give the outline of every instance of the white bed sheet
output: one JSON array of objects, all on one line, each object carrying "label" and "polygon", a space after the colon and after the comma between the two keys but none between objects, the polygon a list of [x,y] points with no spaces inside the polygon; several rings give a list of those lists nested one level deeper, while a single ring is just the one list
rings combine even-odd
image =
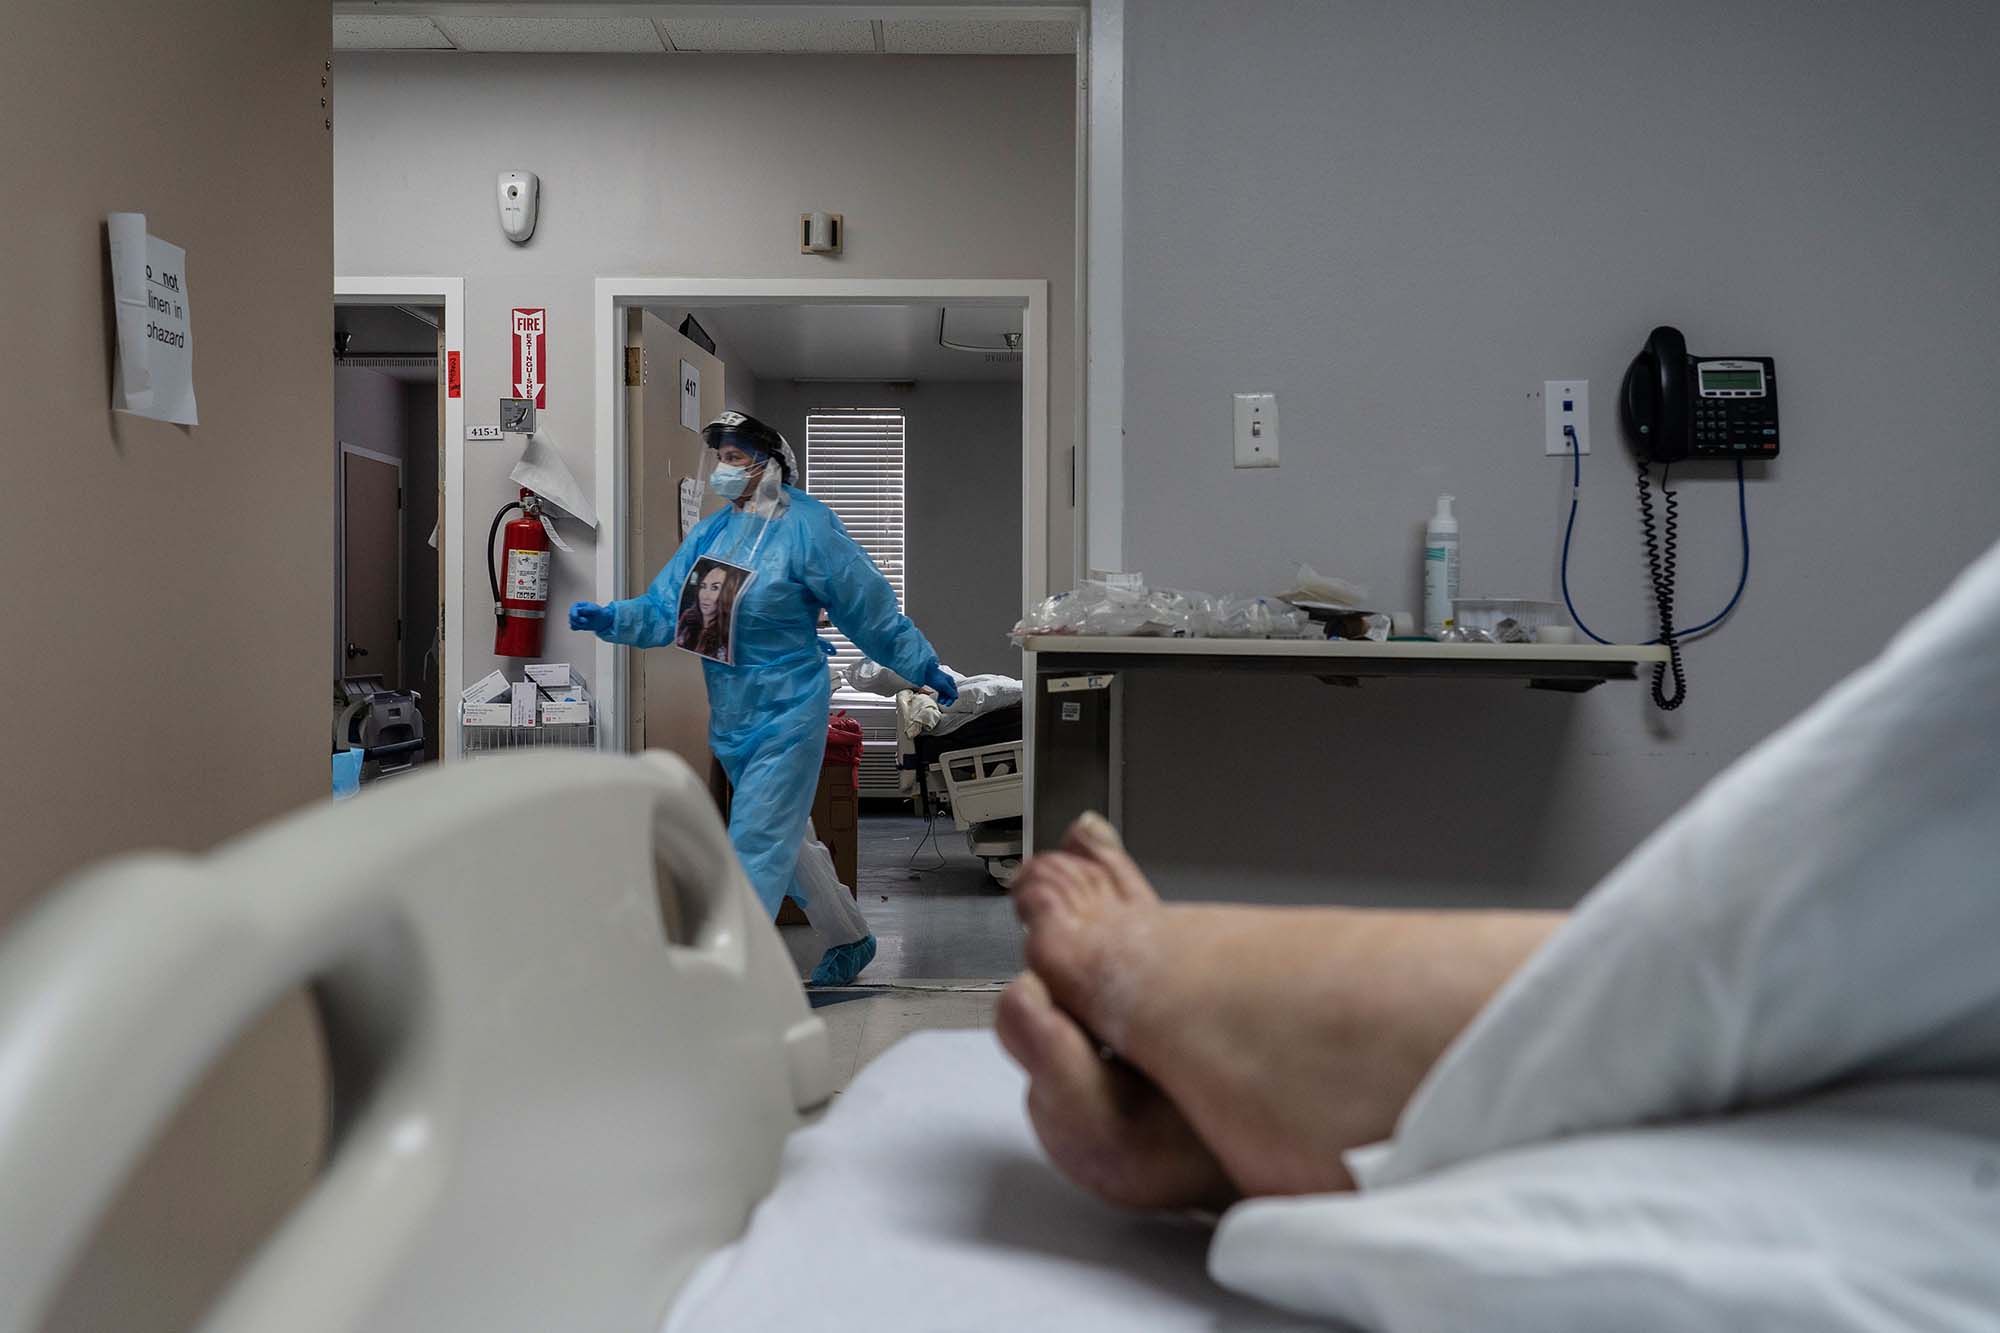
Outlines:
[{"label": "white bed sheet", "polygon": [[913,1034],[868,1066],[819,1123],[795,1134],[787,1145],[778,1184],[755,1213],[745,1237],[704,1263],[665,1324],[666,1333],[793,1329],[890,1331],[1095,1330],[1101,1333],[1264,1333],[1327,1328],[1226,1293],[1205,1274],[1210,1227],[1193,1220],[1127,1214],[1098,1203],[1057,1176],[1036,1144],[1023,1107],[1024,1081],[989,1032]]}]

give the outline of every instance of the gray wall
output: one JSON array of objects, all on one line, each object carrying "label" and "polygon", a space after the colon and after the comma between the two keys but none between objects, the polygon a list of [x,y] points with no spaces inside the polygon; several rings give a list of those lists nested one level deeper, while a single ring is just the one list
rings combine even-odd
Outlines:
[{"label": "gray wall", "polygon": [[[1419,606],[1419,530],[1439,491],[1459,496],[1467,593],[1554,596],[1568,464],[1541,457],[1539,388],[1544,378],[1589,378],[1594,452],[1585,462],[1571,586],[1594,629],[1628,640],[1650,635],[1630,461],[1613,413],[1620,374],[1654,323],[1678,324],[1697,352],[1773,354],[1780,364],[1785,457],[1752,471],[1750,588],[1727,630],[1689,650],[1691,703],[1664,718],[1629,684],[1570,700],[1501,686],[1143,683],[1133,707],[1156,722],[1129,735],[1131,836],[1176,891],[1298,898],[1435,896],[1450,881],[1474,901],[1564,901],[1584,889],[1707,779],[1861,661],[1995,536],[2000,499],[2000,390],[1992,339],[2000,313],[2000,171],[1995,171],[2000,7],[1970,3],[1674,3],[1271,0],[1253,7],[1161,0],[1127,8],[1127,563],[1155,580],[1221,591],[1281,589],[1296,559],[1370,583],[1386,608]],[[1738,569],[1733,475],[1711,466],[1680,468],[1683,618],[1720,610]],[[1279,394],[1285,463],[1277,472],[1229,468],[1231,391]]]},{"label": "gray wall", "polygon": [[[463,371],[468,425],[493,422],[509,374],[509,308],[543,305],[550,317],[548,409],[542,414],[583,486],[593,487],[594,387],[593,285],[597,276],[1043,278],[1050,284],[1050,457],[1065,461],[1073,441],[1077,389],[1074,363],[1074,61],[1067,57],[923,58],[512,56],[352,53],[337,62],[335,264],[341,274],[465,274],[467,328]],[[485,601],[485,519],[506,499],[515,446],[467,446],[464,590],[469,611]],[[532,243],[516,248],[500,234],[493,195],[496,172],[533,169],[542,177],[541,218]],[[846,214],[846,254],[835,260],[799,254],[795,231],[798,213],[818,207]],[[573,531],[574,554],[557,553],[552,601],[593,597],[594,544]],[[468,613],[461,648],[468,682],[494,666],[488,621]],[[1066,487],[1051,487],[1051,567],[1069,569],[1072,530]],[[591,641],[553,619],[546,655],[587,660]]]},{"label": "gray wall", "polygon": [[[0,930],[14,924],[61,875],[135,848],[201,849],[328,792],[332,529],[330,140],[318,104],[330,27],[325,0],[170,0],[82,5],[33,0],[8,5],[0,48],[0,123],[8,127],[8,179],[21,187],[0,266],[0,364],[5,366],[9,508],[0,532],[0,618],[35,682],[35,706],[10,710],[0,776]],[[224,1279],[285,1212],[314,1172],[326,1118],[315,1023],[295,995],[222,1058],[140,1162],[47,1320],[13,1310],[36,1328],[144,1332],[190,1328]],[[110,411],[113,327],[103,220],[107,210],[143,210],[153,232],[185,248],[200,424],[188,429]]]},{"label": "gray wall", "polygon": [[963,673],[1019,675],[1021,658],[1006,636],[1019,616],[1021,521],[1021,391],[1018,383],[925,381],[912,388],[847,384],[799,385],[787,380],[761,380],[755,389],[761,416],[793,441],[804,466],[806,414],[819,407],[891,406],[905,411],[907,610],[948,664]]},{"label": "gray wall", "polygon": [[334,368],[334,432],[338,442],[358,446],[402,460],[406,458],[408,425],[403,400],[403,382],[374,369],[336,364]]}]

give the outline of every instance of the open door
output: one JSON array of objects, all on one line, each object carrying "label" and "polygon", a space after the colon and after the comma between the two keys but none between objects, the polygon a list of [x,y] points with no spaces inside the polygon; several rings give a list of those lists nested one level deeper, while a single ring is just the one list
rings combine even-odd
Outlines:
[{"label": "open door", "polygon": [[345,676],[378,675],[389,690],[402,688],[402,462],[349,445],[342,445],[340,623]]},{"label": "open door", "polygon": [[[703,446],[698,429],[689,429],[682,421],[682,366],[687,366],[699,381],[697,422],[705,424],[723,411],[725,366],[650,311],[636,311],[628,328],[628,347],[642,351],[640,385],[628,385],[631,494],[633,498],[628,585],[635,594],[648,586],[681,545],[681,486],[698,478]],[[670,650],[633,652],[628,676],[632,701],[627,742],[632,750],[664,749],[683,757],[698,774],[709,774],[708,707],[700,660],[688,653]],[[710,512],[720,502],[710,499],[702,513]]]}]

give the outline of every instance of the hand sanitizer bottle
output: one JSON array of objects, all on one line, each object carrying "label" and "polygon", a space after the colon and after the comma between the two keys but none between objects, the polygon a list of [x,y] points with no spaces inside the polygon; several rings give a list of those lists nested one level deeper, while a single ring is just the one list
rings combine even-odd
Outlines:
[{"label": "hand sanitizer bottle", "polygon": [[1448,494],[1439,496],[1436,510],[1425,530],[1424,569],[1424,634],[1433,639],[1438,639],[1453,622],[1452,600],[1459,596],[1460,576],[1459,525],[1452,512],[1454,497]]}]

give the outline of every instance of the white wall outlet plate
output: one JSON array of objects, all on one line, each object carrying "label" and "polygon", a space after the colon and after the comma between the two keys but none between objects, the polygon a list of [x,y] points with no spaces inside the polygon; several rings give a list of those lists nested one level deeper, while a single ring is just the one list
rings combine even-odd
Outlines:
[{"label": "white wall outlet plate", "polygon": [[1572,450],[1564,428],[1573,426],[1577,439],[1577,450],[1582,454],[1590,454],[1588,380],[1544,381],[1545,429],[1545,456],[1568,456]]},{"label": "white wall outlet plate", "polygon": [[1275,468],[1280,465],[1279,420],[1275,393],[1236,393],[1234,397],[1234,466],[1238,468]]}]

